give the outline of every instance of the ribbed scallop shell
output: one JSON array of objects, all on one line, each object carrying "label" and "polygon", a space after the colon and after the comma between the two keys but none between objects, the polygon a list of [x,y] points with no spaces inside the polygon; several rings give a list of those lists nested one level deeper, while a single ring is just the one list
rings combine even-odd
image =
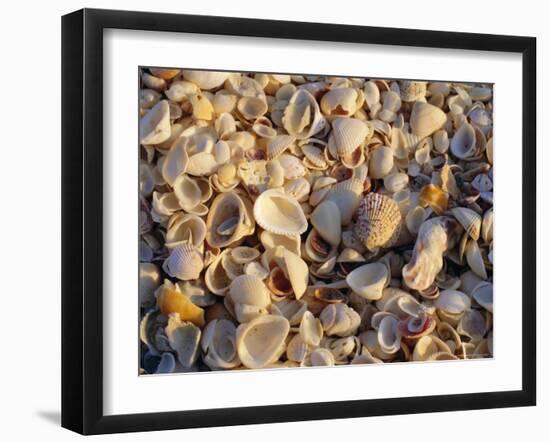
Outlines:
[{"label": "ribbed scallop shell", "polygon": [[291,146],[295,141],[296,137],[289,135],[278,135],[271,139],[267,145],[267,159],[270,160],[275,159]]},{"label": "ribbed scallop shell", "polygon": [[163,265],[164,271],[172,277],[175,277],[181,280],[193,280],[198,278],[203,268],[203,257],[199,250],[194,245],[186,243],[181,243],[173,248],[169,256],[165,261]]},{"label": "ribbed scallop shell", "polygon": [[339,208],[343,226],[349,224],[360,203],[361,197],[363,190],[363,183],[359,180],[351,178],[353,179],[346,180],[333,185],[324,200],[333,201]]},{"label": "ribbed scallop shell", "polygon": [[413,107],[411,114],[409,123],[413,133],[421,138],[429,136],[441,128],[445,123],[447,118],[444,112],[435,106],[422,102],[416,102]]},{"label": "ribbed scallop shell", "polygon": [[268,307],[271,302],[270,292],[262,280],[255,276],[243,274],[235,278],[232,282],[229,288],[229,293],[233,302],[243,304],[255,306],[262,308]]},{"label": "ribbed scallop shell", "polygon": [[398,205],[391,198],[375,193],[370,193],[362,200],[356,213],[357,219],[354,230],[357,235],[368,249],[372,251],[381,247],[388,247],[395,243],[400,233],[401,221],[402,217]]},{"label": "ribbed scallop shell", "polygon": [[369,133],[369,131],[365,123],[360,120],[352,118],[336,118],[332,123],[332,136],[339,156],[349,154],[356,150],[365,140]]},{"label": "ribbed scallop shell", "polygon": [[289,195],[285,194],[283,190],[279,188],[264,191],[256,200],[254,206],[254,216],[258,224],[264,229],[276,234],[290,236],[297,234],[301,234],[306,231],[308,224],[302,208],[295,198]]},{"label": "ribbed scallop shell", "polygon": [[453,215],[459,222],[473,239],[477,241],[479,239],[481,228],[481,223],[482,221],[481,216],[474,211],[468,208],[462,207],[458,207],[451,209]]}]

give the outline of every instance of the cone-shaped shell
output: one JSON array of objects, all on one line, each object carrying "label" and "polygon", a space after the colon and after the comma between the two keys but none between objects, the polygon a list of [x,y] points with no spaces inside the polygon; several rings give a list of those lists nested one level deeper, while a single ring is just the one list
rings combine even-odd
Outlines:
[{"label": "cone-shaped shell", "polygon": [[181,280],[193,280],[198,278],[203,268],[203,258],[198,248],[191,244],[183,242],[176,245],[172,250],[168,258],[164,261],[163,268],[166,273],[172,277],[175,277]]},{"label": "cone-shaped shell", "polygon": [[339,207],[342,223],[343,227],[344,226],[350,223],[352,218],[360,203],[363,190],[363,183],[359,180],[351,178],[351,179],[339,182],[331,187],[325,198],[326,201],[333,201]]},{"label": "cone-shaped shell", "polygon": [[214,248],[220,248],[225,247],[239,240],[245,236],[252,234],[255,224],[251,214],[251,202],[246,197],[232,191],[220,194],[215,198],[211,205],[207,220],[207,231],[206,240],[209,245]]},{"label": "cone-shaped shell", "polygon": [[481,228],[481,223],[482,221],[481,216],[474,211],[468,208],[462,207],[456,207],[451,210],[452,214],[459,222],[470,236],[473,239],[477,241],[479,239]]},{"label": "cone-shaped shell", "polygon": [[388,279],[388,269],[381,263],[376,262],[364,265],[357,268],[347,275],[346,281],[353,291],[360,296],[369,300],[377,300],[381,298],[384,287]]},{"label": "cone-shaped shell", "polygon": [[254,204],[254,216],[256,221],[262,228],[275,234],[291,236],[297,234],[301,234],[306,231],[308,224],[302,208],[295,198],[289,195],[285,194],[283,190],[279,188],[264,191],[256,200]]},{"label": "cone-shaped shell", "polygon": [[350,154],[358,148],[362,144],[369,133],[369,131],[366,125],[363,121],[353,118],[336,118],[332,123],[332,136],[339,156]]},{"label": "cone-shaped shell", "polygon": [[425,102],[416,102],[414,103],[410,118],[410,125],[413,133],[419,137],[422,138],[429,136],[441,128],[445,123],[447,119],[445,113],[437,107]]},{"label": "cone-shaped shell", "polygon": [[275,362],[284,351],[285,340],[290,329],[290,324],[286,318],[278,315],[264,315],[258,317],[247,323],[242,324],[237,328],[236,337],[236,341],[238,354],[241,361],[247,368],[256,369],[264,367],[271,363]]},{"label": "cone-shaped shell", "polygon": [[197,85],[200,89],[207,90],[213,89],[218,87],[222,85],[229,75],[229,73],[225,72],[208,71],[196,70],[183,70],[182,73],[184,78],[189,81]]},{"label": "cone-shaped shell", "polygon": [[154,145],[159,144],[168,139],[171,135],[170,116],[170,108],[167,100],[161,100],[141,118],[139,125],[139,131],[140,143],[144,145]]},{"label": "cone-shaped shell", "polygon": [[315,209],[311,215],[310,218],[311,223],[321,236],[325,240],[334,246],[340,245],[341,237],[341,217],[338,205],[332,201],[327,200],[320,203]]},{"label": "cone-shaped shell", "polygon": [[361,202],[357,210],[356,215],[357,220],[354,229],[354,231],[368,249],[373,251],[381,247],[389,247],[398,239],[400,231],[401,221],[401,213],[396,202],[390,198],[377,193],[369,193]]}]

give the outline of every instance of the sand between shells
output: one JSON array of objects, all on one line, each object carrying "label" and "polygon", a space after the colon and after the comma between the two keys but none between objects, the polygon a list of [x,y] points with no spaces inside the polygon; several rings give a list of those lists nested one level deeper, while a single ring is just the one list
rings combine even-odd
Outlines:
[{"label": "sand between shells", "polygon": [[492,356],[493,270],[493,176],[492,85],[293,75],[257,74],[150,68],[140,71],[140,198],[140,272],[139,279],[141,374],[199,371],[469,359]]}]

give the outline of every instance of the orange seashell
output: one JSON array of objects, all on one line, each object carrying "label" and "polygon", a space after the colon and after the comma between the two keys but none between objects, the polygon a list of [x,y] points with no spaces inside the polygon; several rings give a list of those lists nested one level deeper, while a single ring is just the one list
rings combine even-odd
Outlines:
[{"label": "orange seashell", "polygon": [[150,70],[151,74],[157,77],[161,78],[165,80],[169,80],[175,77],[180,73],[180,69],[170,69],[154,68],[150,68]]},{"label": "orange seashell", "polygon": [[425,207],[430,206],[434,212],[438,215],[442,215],[448,208],[448,194],[443,191],[442,189],[437,186],[432,184],[428,184],[422,188],[420,194],[419,199],[421,206]]},{"label": "orange seashell", "polygon": [[168,315],[171,313],[178,313],[180,317],[181,321],[188,321],[200,327],[204,326],[205,322],[204,317],[204,310],[192,303],[188,297],[184,294],[175,290],[169,288],[165,288],[159,295],[157,299],[158,306],[163,314]]}]

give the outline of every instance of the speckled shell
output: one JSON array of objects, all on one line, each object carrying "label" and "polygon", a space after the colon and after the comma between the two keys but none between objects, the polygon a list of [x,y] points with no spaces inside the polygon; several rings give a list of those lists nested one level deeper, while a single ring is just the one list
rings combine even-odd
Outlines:
[{"label": "speckled shell", "polygon": [[356,213],[357,220],[354,229],[356,234],[367,248],[372,251],[382,247],[388,247],[394,244],[399,236],[401,225],[401,214],[398,205],[391,198],[375,193],[370,193],[362,200]]}]

